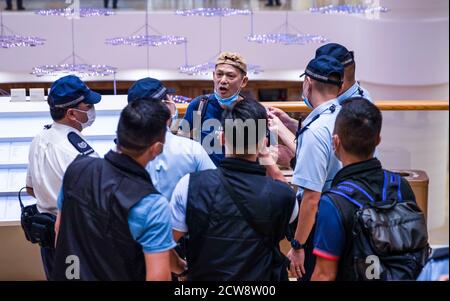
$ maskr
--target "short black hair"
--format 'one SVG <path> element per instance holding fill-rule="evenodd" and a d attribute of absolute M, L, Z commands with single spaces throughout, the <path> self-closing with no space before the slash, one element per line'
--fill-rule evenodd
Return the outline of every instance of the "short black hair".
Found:
<path fill-rule="evenodd" d="M 67 107 L 56 107 L 51 103 L 51 99 L 49 97 L 47 101 L 50 107 L 50 113 L 51 117 L 54 121 L 58 121 L 62 119 L 66 116 L 68 109 L 70 109 L 77 108 L 83 101 L 77 103 L 73 105 L 71 105 Z"/>
<path fill-rule="evenodd" d="M 257 148 L 256 147 L 267 134 L 267 112 L 264 106 L 257 101 L 250 99 L 246 99 L 237 103 L 230 109 L 225 110 L 222 115 L 221 125 L 225 133 L 225 144 L 231 148 L 234 154 L 254 154 L 250 151 Z M 228 131 L 227 122 L 228 126 L 232 125 L 232 131 Z"/>
<path fill-rule="evenodd" d="M 375 150 L 381 130 L 382 124 L 382 115 L 380 110 L 372 103 L 366 99 L 361 97 L 356 97 L 345 100 L 342 107 L 336 119 L 334 133 L 338 135 L 345 151 L 356 156 L 366 158 L 373 154 Z"/>
<path fill-rule="evenodd" d="M 54 121 L 58 121 L 64 118 L 66 114 L 69 107 L 63 108 L 54 107 L 50 106 L 50 113 L 51 117 Z"/>
<path fill-rule="evenodd" d="M 170 117 L 170 112 L 166 105 L 159 101 L 132 101 L 125 107 L 121 113 L 117 129 L 117 145 L 126 149 L 137 153 L 141 153 L 154 143 L 160 141 L 164 141 L 164 137 L 167 129 L 167 121 Z"/>

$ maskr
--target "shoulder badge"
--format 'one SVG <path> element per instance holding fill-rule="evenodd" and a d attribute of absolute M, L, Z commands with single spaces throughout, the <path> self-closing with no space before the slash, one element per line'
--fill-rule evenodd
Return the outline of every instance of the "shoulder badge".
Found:
<path fill-rule="evenodd" d="M 74 132 L 69 132 L 67 136 L 68 140 L 81 155 L 88 155 L 94 153 L 94 149 L 82 138 L 76 133 Z"/>

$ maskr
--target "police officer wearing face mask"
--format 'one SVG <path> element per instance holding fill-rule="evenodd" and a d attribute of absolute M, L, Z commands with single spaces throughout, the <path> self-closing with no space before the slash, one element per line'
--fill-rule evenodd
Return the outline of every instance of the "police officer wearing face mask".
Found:
<path fill-rule="evenodd" d="M 148 102 L 160 101 L 166 104 L 171 113 L 171 117 L 167 122 L 168 129 L 165 135 L 164 151 L 148 164 L 146 168 L 150 175 L 154 186 L 163 196 L 170 200 L 174 188 L 178 181 L 185 175 L 192 172 L 216 168 L 206 152 L 198 142 L 172 134 L 169 128 L 177 121 L 178 115 L 178 111 L 174 101 L 171 98 L 170 94 L 174 93 L 175 89 L 167 88 L 157 79 L 147 77 L 137 81 L 128 89 L 128 102 L 141 101 L 150 101 Z"/>
<path fill-rule="evenodd" d="M 92 149 L 82 136 L 81 131 L 92 124 L 95 119 L 95 112 L 94 105 L 101 100 L 101 95 L 91 90 L 76 76 L 69 75 L 59 79 L 52 84 L 48 98 L 48 103 L 50 107 L 50 114 L 54 122 L 50 125 L 45 126 L 43 130 L 33 139 L 29 151 L 29 160 L 26 180 L 27 192 L 37 199 L 37 208 L 40 213 L 49 213 L 56 216 L 57 212 L 57 197 L 62 184 L 63 176 L 69 164 L 80 154 L 98 157 L 97 153 Z M 48 280 L 52 272 L 54 253 L 54 248 L 42 248 L 41 252 L 44 268 Z"/>
<path fill-rule="evenodd" d="M 221 128 L 220 123 L 223 111 L 228 108 L 232 108 L 237 102 L 244 100 L 244 96 L 240 94 L 241 90 L 248 84 L 247 69 L 247 65 L 242 56 L 236 53 L 224 52 L 218 56 L 213 74 L 214 88 L 214 93 L 200 96 L 192 100 L 187 109 L 183 120 L 180 125 L 180 135 L 191 137 L 198 141 L 200 141 L 214 163 L 217 166 L 224 157 L 224 148 L 220 145 L 217 134 Z"/>
<path fill-rule="evenodd" d="M 341 63 L 333 57 L 324 55 L 311 60 L 307 66 L 303 83 L 303 100 L 312 111 L 303 122 L 296 135 L 297 144 L 296 155 L 296 163 L 293 176 L 292 183 L 299 187 L 297 198 L 301 203 L 298 221 L 294 237 L 291 241 L 291 249 L 288 254 L 291 264 L 291 271 L 298 277 L 308 281 L 313 271 L 314 265 L 314 258 L 312 254 L 312 246 L 309 239 L 312 235 L 316 215 L 321 193 L 329 188 L 334 175 L 343 167 L 333 151 L 332 142 L 332 135 L 336 117 L 340 107 L 337 97 L 341 87 L 344 73 L 344 69 Z"/>

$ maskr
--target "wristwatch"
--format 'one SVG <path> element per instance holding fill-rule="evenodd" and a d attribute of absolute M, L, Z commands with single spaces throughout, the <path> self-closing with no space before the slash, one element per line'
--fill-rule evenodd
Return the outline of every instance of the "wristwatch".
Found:
<path fill-rule="evenodd" d="M 306 245 L 307 244 L 301 244 L 298 240 L 294 239 L 292 239 L 291 242 L 291 247 L 295 250 L 305 249 Z"/>

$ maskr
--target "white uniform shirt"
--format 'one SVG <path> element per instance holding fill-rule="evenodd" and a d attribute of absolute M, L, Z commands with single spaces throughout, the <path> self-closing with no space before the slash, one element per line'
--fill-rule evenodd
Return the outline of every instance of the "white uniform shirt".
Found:
<path fill-rule="evenodd" d="M 26 187 L 32 187 L 37 200 L 37 207 L 40 212 L 48 212 L 57 215 L 57 197 L 61 188 L 63 176 L 68 166 L 76 157 L 79 153 L 69 141 L 67 136 L 70 132 L 74 132 L 84 139 L 81 133 L 76 129 L 69 126 L 54 122 L 50 129 L 45 129 L 34 138 L 30 146 L 26 183 Z M 98 157 L 98 154 L 94 152 L 90 156 Z"/>
<path fill-rule="evenodd" d="M 184 175 L 195 172 L 210 169 L 216 169 L 216 167 L 205 150 L 200 143 L 187 138 L 174 135 L 168 130 L 165 137 L 164 151 L 148 164 L 146 168 L 149 173 L 155 188 L 170 201 L 172 193 L 177 183 Z"/>

